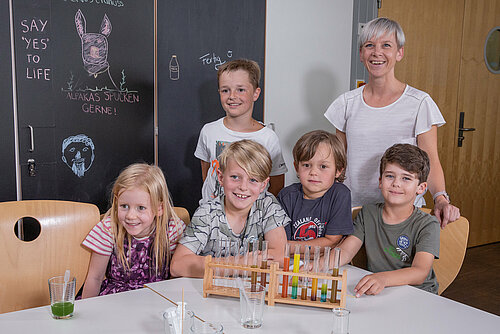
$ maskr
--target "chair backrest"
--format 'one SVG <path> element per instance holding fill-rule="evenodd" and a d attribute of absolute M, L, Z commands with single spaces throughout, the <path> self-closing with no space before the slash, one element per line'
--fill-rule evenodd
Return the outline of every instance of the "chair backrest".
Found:
<path fill-rule="evenodd" d="M 363 242 L 363 244 L 360 249 L 356 255 L 355 255 L 351 261 L 351 264 L 355 266 L 363 269 L 367 269 L 367 259 L 366 250 Z M 361 209 L 363 207 L 359 206 L 357 206 L 352 208 L 352 219 L 354 220 Z"/>
<path fill-rule="evenodd" d="M 174 207 L 174 210 L 178 217 L 184 222 L 186 226 L 190 223 L 190 217 L 189 213 L 186 208 L 180 207 Z"/>
<path fill-rule="evenodd" d="M 434 260 L 433 266 L 439 286 L 438 293 L 439 295 L 454 281 L 460 270 L 465 257 L 468 239 L 469 229 L 469 222 L 465 217 L 461 216 L 458 220 L 448 224 L 445 228 L 441 230 L 440 237 L 440 246 L 439 259 Z M 430 213 L 431 209 L 425 208 L 420 209 L 425 212 Z"/>
<path fill-rule="evenodd" d="M 64 275 L 66 269 L 70 269 L 71 275 L 76 277 L 77 292 L 84 282 L 88 270 L 91 252 L 80 245 L 91 229 L 99 220 L 99 210 L 95 205 L 83 203 L 45 200 L 28 201 L 6 202 L 0 203 L 0 313 L 13 311 L 50 304 L 48 289 L 48 279 L 53 276 Z M 36 239 L 27 242 L 19 240 L 16 235 L 15 226 L 16 222 L 25 217 L 35 218 L 40 223 L 40 233 Z"/>

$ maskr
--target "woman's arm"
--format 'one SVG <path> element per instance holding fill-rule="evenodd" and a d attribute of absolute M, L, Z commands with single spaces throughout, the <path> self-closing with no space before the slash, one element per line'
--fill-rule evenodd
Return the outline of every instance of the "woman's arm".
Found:
<path fill-rule="evenodd" d="M 92 253 L 90 261 L 89 270 L 85 281 L 81 299 L 98 296 L 102 282 L 104 278 L 107 266 L 109 261 L 110 255 L 102 255 L 92 251 Z"/>
<path fill-rule="evenodd" d="M 179 244 L 176 249 L 172 258 L 170 267 L 170 271 L 173 277 L 190 277 L 201 278 L 204 276 L 205 258 L 206 257 L 195 254 L 189 249 L 185 245 Z"/>
<path fill-rule="evenodd" d="M 437 147 L 437 126 L 433 125 L 430 130 L 417 136 L 418 147 L 425 151 L 428 154 L 430 162 L 430 172 L 428 178 L 429 191 L 433 194 L 441 191 L 445 191 L 445 182 L 444 173 L 439 158 Z M 444 196 L 440 195 L 435 200 L 434 213 L 443 228 L 450 222 L 457 220 L 461 216 L 458 208 L 450 204 Z"/>
<path fill-rule="evenodd" d="M 346 133 L 341 131 L 342 130 L 336 129 L 336 133 L 335 133 L 337 137 L 343 141 L 345 147 L 346 153 L 347 151 L 347 146 Z"/>

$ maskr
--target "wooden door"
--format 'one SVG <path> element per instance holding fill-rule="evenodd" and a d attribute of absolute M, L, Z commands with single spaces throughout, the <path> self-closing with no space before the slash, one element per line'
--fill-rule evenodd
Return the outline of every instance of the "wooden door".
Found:
<path fill-rule="evenodd" d="M 500 24 L 500 0 L 467 0 L 447 1 L 425 0 L 417 2 L 393 0 L 384 0 L 378 16 L 384 16 L 397 20 L 403 27 L 406 37 L 405 53 L 403 61 L 396 66 L 396 76 L 401 80 L 430 94 L 439 106 L 447 122 L 438 132 L 438 148 L 452 202 L 461 209 L 461 214 L 469 219 L 470 223 L 469 247 L 500 240 L 500 211 L 500 196 L 497 192 L 500 188 L 500 180 L 498 174 L 500 159 L 500 138 L 496 130 L 500 126 L 499 107 L 500 75 L 489 73 L 483 59 L 484 42 L 490 29 Z M 462 147 L 457 147 L 458 123 L 460 112 L 465 112 L 465 127 L 474 127 L 477 131 L 465 133 L 465 139 Z M 427 202 L 432 204 L 432 199 L 427 196 Z"/>

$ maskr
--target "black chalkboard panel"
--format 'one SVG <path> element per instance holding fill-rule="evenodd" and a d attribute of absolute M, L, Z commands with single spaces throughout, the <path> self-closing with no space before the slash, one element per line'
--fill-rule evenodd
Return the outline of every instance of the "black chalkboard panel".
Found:
<path fill-rule="evenodd" d="M 203 125 L 226 115 L 220 104 L 216 76 L 218 66 L 231 59 L 248 58 L 257 61 L 264 73 L 266 0 L 220 0 L 212 1 L 190 0 L 158 0 L 158 46 L 159 98 L 158 102 L 159 136 L 159 165 L 164 170 L 175 205 L 186 207 L 191 213 L 195 210 L 201 197 L 201 189 L 202 181 L 200 163 L 194 155 L 199 133 Z M 262 121 L 263 115 L 264 84 L 262 75 L 261 83 L 262 93 L 254 108 L 254 118 Z"/>
<path fill-rule="evenodd" d="M 14 141 L 14 117 L 13 110 L 11 58 L 10 35 L 9 1 L 0 1 L 0 44 L 0 70 L 0 130 L 1 136 L 0 155 L 3 161 L 0 165 L 0 201 L 9 201 L 16 200 L 15 166 Z"/>
<path fill-rule="evenodd" d="M 15 0 L 14 5 L 14 22 L 19 118 L 20 147 L 23 199 L 52 198 L 96 203 L 103 212 L 109 204 L 107 190 L 122 168 L 136 161 L 153 162 L 154 124 L 153 96 L 154 88 L 154 1 L 139 1 L 129 0 L 109 1 Z M 34 177 L 29 174 L 29 159 L 33 159 L 35 164 Z"/>

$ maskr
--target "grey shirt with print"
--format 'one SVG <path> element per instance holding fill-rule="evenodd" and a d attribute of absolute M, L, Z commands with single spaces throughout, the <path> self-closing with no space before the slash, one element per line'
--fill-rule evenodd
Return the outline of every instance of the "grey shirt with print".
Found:
<path fill-rule="evenodd" d="M 354 221 L 354 230 L 353 235 L 363 241 L 366 249 L 368 264 L 368 270 L 375 272 L 390 271 L 410 267 L 417 252 L 427 252 L 439 259 L 440 233 L 440 228 L 436 217 L 428 214 L 416 208 L 408 219 L 398 224 L 393 225 L 387 224 L 383 221 L 382 215 L 383 203 L 375 204 L 365 205 L 358 214 Z M 432 268 L 429 273 L 423 284 L 416 286 L 421 289 L 437 294 L 438 289 L 438 285 L 435 274 Z"/>
<path fill-rule="evenodd" d="M 276 228 L 289 224 L 290 220 L 275 197 L 267 191 L 260 194 L 258 198 L 252 206 L 249 213 L 245 227 L 241 233 L 237 234 L 233 232 L 227 221 L 224 209 L 224 195 L 219 196 L 201 205 L 194 214 L 190 224 L 186 228 L 182 237 L 179 243 L 190 249 L 193 253 L 203 256 L 210 255 L 214 256 L 217 251 L 219 242 L 227 240 L 234 241 L 251 242 L 257 239 L 264 239 L 264 234 Z"/>

